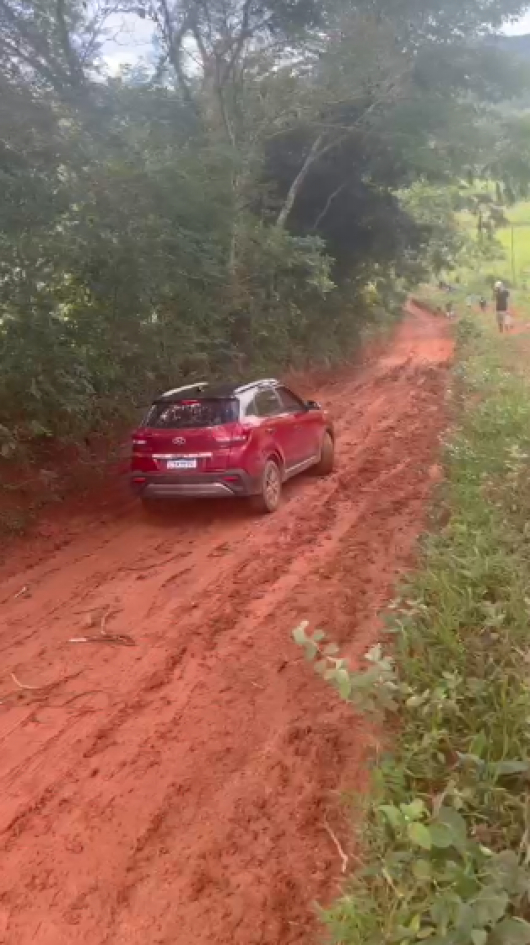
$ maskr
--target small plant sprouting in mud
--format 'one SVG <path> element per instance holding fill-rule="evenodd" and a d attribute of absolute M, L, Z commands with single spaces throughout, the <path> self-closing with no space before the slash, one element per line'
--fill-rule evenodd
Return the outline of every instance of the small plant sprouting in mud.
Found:
<path fill-rule="evenodd" d="M 380 716 L 397 710 L 399 701 L 398 697 L 403 694 L 398 683 L 393 659 L 383 655 L 380 643 L 373 647 L 365 654 L 364 660 L 368 665 L 361 671 L 355 671 L 351 669 L 347 660 L 339 655 L 339 648 L 334 642 L 326 642 L 326 634 L 321 630 L 315 630 L 311 635 L 307 634 L 308 622 L 304 621 L 293 630 L 293 640 L 304 650 L 305 658 L 314 664 L 315 672 L 319 675 L 335 689 L 342 699 L 351 703 L 360 710 L 373 716 Z"/>

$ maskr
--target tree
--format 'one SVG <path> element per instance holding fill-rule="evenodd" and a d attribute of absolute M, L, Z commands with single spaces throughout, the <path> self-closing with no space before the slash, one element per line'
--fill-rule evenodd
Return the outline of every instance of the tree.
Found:
<path fill-rule="evenodd" d="M 356 341 L 363 324 L 379 311 L 372 299 L 374 287 L 386 304 L 394 287 L 454 257 L 458 241 L 441 194 L 464 174 L 494 174 L 504 187 L 524 175 L 516 153 L 526 139 L 521 119 L 495 108 L 527 81 L 500 55 L 484 47 L 479 37 L 497 26 L 504 6 L 497 0 L 395 0 L 289 0 L 123 0 L 119 6 L 105 0 L 0 0 L 0 359 L 0 448 L 5 452 L 29 438 L 56 435 L 75 437 L 114 421 L 179 376 L 189 377 L 263 370 L 311 357 L 340 356 Z M 151 20 L 157 37 L 152 69 L 109 77 L 99 55 L 109 15 L 119 8 Z M 506 15 L 518 15 L 524 5 L 509 0 Z"/>

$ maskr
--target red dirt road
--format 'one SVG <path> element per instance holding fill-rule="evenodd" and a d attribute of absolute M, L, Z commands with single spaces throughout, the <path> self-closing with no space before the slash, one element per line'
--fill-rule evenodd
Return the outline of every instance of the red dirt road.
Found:
<path fill-rule="evenodd" d="M 303 477 L 288 487 L 278 514 L 258 520 L 237 504 L 179 506 L 160 519 L 149 520 L 130 503 L 111 519 L 87 515 L 72 522 L 67 542 L 30 566 L 32 548 L 22 548 L 1 573 L 0 784 L 0 943 L 23 945 L 293 945 L 311 940 L 314 901 L 337 892 L 341 863 L 325 825 L 330 822 L 346 844 L 338 791 L 363 787 L 366 737 L 360 724 L 312 672 L 291 640 L 291 628 L 304 617 L 327 630 L 355 660 L 378 636 L 378 612 L 391 595 L 398 576 L 409 564 L 435 474 L 438 440 L 445 423 L 444 397 L 446 366 L 453 350 L 446 323 L 413 309 L 384 355 L 364 368 L 323 388 L 318 397 L 334 411 L 338 433 L 338 469 L 327 481 Z M 107 632 L 132 635 L 136 647 L 68 643 L 69 638 L 98 632 L 102 616 L 108 611 Z M 15 689 L 11 673 L 24 685 L 58 685 L 44 692 Z"/>

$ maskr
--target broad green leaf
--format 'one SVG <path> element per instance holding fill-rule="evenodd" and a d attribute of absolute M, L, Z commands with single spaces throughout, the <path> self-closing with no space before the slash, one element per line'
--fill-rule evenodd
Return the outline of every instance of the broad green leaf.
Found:
<path fill-rule="evenodd" d="M 307 640 L 304 646 L 305 651 L 304 655 L 306 660 L 310 662 L 314 659 L 318 652 L 317 645 L 312 642 L 311 640 Z"/>
<path fill-rule="evenodd" d="M 414 861 L 412 869 L 414 876 L 421 882 L 429 881 L 431 879 L 432 875 L 431 865 L 429 861 L 425 859 L 418 859 Z"/>
<path fill-rule="evenodd" d="M 488 933 L 482 929 L 474 929 L 471 934 L 473 945 L 486 945 L 488 937 Z"/>
<path fill-rule="evenodd" d="M 409 838 L 413 844 L 426 850 L 430 850 L 432 846 L 431 834 L 429 828 L 418 822 L 408 824 L 407 831 Z"/>
<path fill-rule="evenodd" d="M 485 926 L 491 923 L 499 922 L 505 914 L 509 900 L 508 895 L 502 891 L 499 892 L 494 886 L 484 888 L 475 899 L 473 907 L 477 921 L 477 925 Z"/>
<path fill-rule="evenodd" d="M 468 902 L 459 902 L 456 914 L 455 925 L 459 936 L 469 941 L 475 922 L 475 915 L 473 906 Z"/>
<path fill-rule="evenodd" d="M 519 858 L 515 851 L 510 850 L 506 850 L 491 856 L 489 861 L 486 865 L 484 872 L 491 883 L 505 890 L 508 894 L 513 895 L 521 894 L 526 891 L 528 884 L 528 880 L 527 871 L 520 866 Z"/>
<path fill-rule="evenodd" d="M 425 807 L 424 802 L 420 799 L 415 799 L 409 804 L 401 804 L 400 808 L 405 816 L 413 820 L 419 819 L 425 812 Z"/>
<path fill-rule="evenodd" d="M 519 866 L 519 857 L 515 851 L 508 849 L 509 850 L 504 850 L 495 855 L 493 862 L 504 870 L 511 870 Z"/>
<path fill-rule="evenodd" d="M 308 626 L 308 622 L 304 621 L 297 626 L 293 631 L 293 638 L 295 642 L 299 645 L 305 645 L 307 639 L 306 630 Z"/>
<path fill-rule="evenodd" d="M 325 634 L 322 630 L 318 630 L 313 633 L 312 638 L 315 643 L 318 643 L 325 639 Z"/>
<path fill-rule="evenodd" d="M 434 901 L 430 909 L 430 913 L 432 920 L 439 928 L 440 932 L 452 919 L 454 911 L 454 899 L 449 899 L 446 897 L 439 895 Z"/>
<path fill-rule="evenodd" d="M 442 849 L 447 849 L 454 845 L 454 838 L 451 829 L 445 824 L 435 822 L 430 825 L 430 831 L 432 844 L 435 848 Z"/>
<path fill-rule="evenodd" d="M 490 936 L 491 945 L 530 945 L 530 924 L 522 919 L 516 918 L 505 918 L 494 928 Z"/>
<path fill-rule="evenodd" d="M 467 833 L 465 819 L 452 807 L 442 806 L 439 811 L 437 817 L 438 822 L 442 823 L 450 827 L 450 828 L 455 835 L 465 838 Z"/>
<path fill-rule="evenodd" d="M 346 700 L 350 697 L 352 689 L 352 684 L 349 672 L 345 669 L 339 669 L 336 675 L 336 680 L 339 693 L 341 697 Z"/>
<path fill-rule="evenodd" d="M 403 818 L 400 810 L 393 805 L 382 805 L 379 809 L 385 816 L 388 821 L 394 829 L 400 828 L 403 822 Z"/>
<path fill-rule="evenodd" d="M 454 808 L 445 806 L 439 810 L 435 823 L 449 829 L 452 839 L 452 845 L 461 852 L 466 847 L 466 838 L 467 832 L 465 820 Z M 438 843 L 437 846 L 441 847 L 443 844 Z"/>

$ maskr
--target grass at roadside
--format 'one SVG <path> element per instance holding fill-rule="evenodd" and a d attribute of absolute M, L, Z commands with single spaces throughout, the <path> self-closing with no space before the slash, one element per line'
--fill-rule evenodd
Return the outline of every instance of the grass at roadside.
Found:
<path fill-rule="evenodd" d="M 530 480 L 530 378 L 512 369 L 518 338 L 502 339 L 470 318 L 459 323 L 458 361 L 452 383 L 456 425 L 445 447 L 446 478 L 440 503 L 438 529 L 424 542 L 422 567 L 404 590 L 389 620 L 392 660 L 372 651 L 368 676 L 350 672 L 318 635 L 311 640 L 300 628 L 294 635 L 343 697 L 361 706 L 368 699 L 380 706 L 393 733 L 391 754 L 380 757 L 374 773 L 374 788 L 360 842 L 364 867 L 356 871 L 341 899 L 323 915 L 331 941 L 343 945 L 426 942 L 435 945 L 523 945 L 530 942 Z"/>

